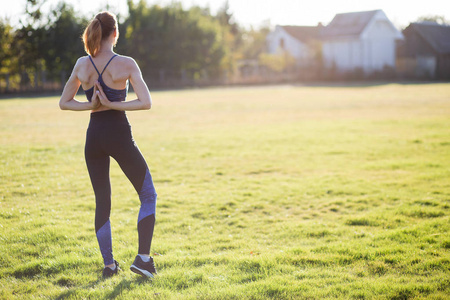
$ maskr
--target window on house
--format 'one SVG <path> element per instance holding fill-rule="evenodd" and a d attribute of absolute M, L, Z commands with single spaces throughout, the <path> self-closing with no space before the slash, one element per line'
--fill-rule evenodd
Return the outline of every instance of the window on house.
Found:
<path fill-rule="evenodd" d="M 285 43 L 283 38 L 281 38 L 279 44 L 280 48 L 284 50 L 285 48 Z"/>

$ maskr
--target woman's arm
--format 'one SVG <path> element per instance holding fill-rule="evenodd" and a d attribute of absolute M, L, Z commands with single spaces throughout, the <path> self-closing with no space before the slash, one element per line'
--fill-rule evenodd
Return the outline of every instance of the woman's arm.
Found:
<path fill-rule="evenodd" d="M 94 93 L 91 102 L 82 102 L 78 101 L 74 98 L 81 84 L 79 80 L 76 75 L 77 70 L 79 61 L 77 61 L 73 71 L 65 86 L 59 102 L 60 110 L 71 110 L 76 111 L 91 110 L 97 108 L 100 104 L 99 100 L 96 93 L 96 91 L 94 88 Z"/>
<path fill-rule="evenodd" d="M 96 82 L 97 92 L 99 98 L 102 105 L 115 110 L 147 110 L 151 108 L 152 102 L 151 98 L 150 93 L 146 84 L 142 77 L 142 74 L 138 66 L 135 61 L 131 59 L 130 66 L 131 70 L 130 75 L 130 81 L 136 94 L 138 98 L 134 100 L 122 102 L 113 102 L 109 101 L 104 93 L 100 83 Z"/>

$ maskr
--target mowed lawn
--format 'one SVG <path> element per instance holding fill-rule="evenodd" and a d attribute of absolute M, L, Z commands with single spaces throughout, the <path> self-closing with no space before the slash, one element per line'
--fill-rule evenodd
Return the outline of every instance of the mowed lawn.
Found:
<path fill-rule="evenodd" d="M 158 195 L 155 233 L 151 250 L 159 275 L 152 281 L 141 278 L 128 270 L 137 252 L 137 220 L 139 200 L 131 184 L 113 160 L 111 167 L 113 252 L 122 269 L 118 276 L 105 280 L 100 277 L 103 266 L 94 231 L 94 197 L 84 161 L 84 140 L 90 112 L 59 111 L 58 97 L 0 100 L 0 297 L 6 299 L 51 298 L 68 299 L 305 299 L 339 298 L 344 299 L 449 299 L 450 290 L 450 84 L 387 84 L 368 86 L 285 86 L 222 88 L 153 92 L 153 107 L 150 111 L 128 112 L 135 139 L 150 166 Z"/>

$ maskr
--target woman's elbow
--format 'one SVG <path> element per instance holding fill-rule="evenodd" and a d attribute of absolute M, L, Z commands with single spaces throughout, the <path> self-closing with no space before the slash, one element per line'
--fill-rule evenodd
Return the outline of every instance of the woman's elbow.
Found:
<path fill-rule="evenodd" d="M 59 105 L 60 109 L 63 110 L 67 110 L 67 107 L 65 102 L 61 101 L 60 100 Z"/>
<path fill-rule="evenodd" d="M 147 101 L 143 103 L 142 108 L 142 109 L 147 110 L 151 109 L 152 105 L 151 101 Z"/>

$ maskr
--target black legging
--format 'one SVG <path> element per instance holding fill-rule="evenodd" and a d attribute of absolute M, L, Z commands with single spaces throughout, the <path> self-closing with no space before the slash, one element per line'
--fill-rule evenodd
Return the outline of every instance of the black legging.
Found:
<path fill-rule="evenodd" d="M 150 173 L 146 162 L 132 137 L 131 128 L 124 111 L 108 110 L 92 113 L 86 137 L 85 153 L 86 163 L 96 198 L 95 228 L 98 241 L 105 265 L 114 264 L 112 252 L 111 229 L 109 218 L 111 206 L 111 190 L 109 173 L 110 165 L 110 157 L 114 158 L 133 185 L 140 198 L 141 204 L 138 218 L 139 254 L 149 254 L 155 222 L 156 194 Z"/>

